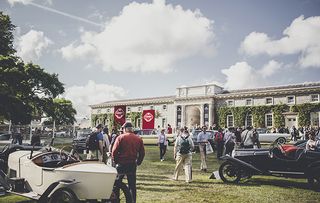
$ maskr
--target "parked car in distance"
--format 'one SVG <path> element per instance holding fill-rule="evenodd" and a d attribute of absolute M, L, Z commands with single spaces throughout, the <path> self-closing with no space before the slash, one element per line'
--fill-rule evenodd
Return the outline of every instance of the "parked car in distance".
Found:
<path fill-rule="evenodd" d="M 289 139 L 290 141 L 291 136 L 290 134 L 280 133 L 263 133 L 259 134 L 259 141 L 262 142 L 267 142 L 271 143 L 276 141 L 279 144 L 285 144 Z"/>
<path fill-rule="evenodd" d="M 91 134 L 91 130 L 79 130 L 81 131 L 77 131 L 77 135 L 78 136 L 74 137 L 73 142 L 73 147 L 78 151 L 85 150 L 86 148 L 86 141 L 87 137 Z"/>
<path fill-rule="evenodd" d="M 0 132 L 0 140 L 9 140 L 11 137 L 11 133 L 5 132 Z"/>
<path fill-rule="evenodd" d="M 158 136 L 153 129 L 148 129 L 146 130 L 135 130 L 134 133 L 141 137 L 145 145 L 157 145 L 158 141 Z M 168 144 L 170 145 L 174 143 L 174 141 L 173 134 L 166 134 L 168 139 Z"/>

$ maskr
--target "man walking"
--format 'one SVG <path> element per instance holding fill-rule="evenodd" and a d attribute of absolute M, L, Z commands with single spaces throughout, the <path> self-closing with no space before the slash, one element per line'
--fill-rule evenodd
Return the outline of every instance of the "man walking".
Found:
<path fill-rule="evenodd" d="M 96 158 L 100 160 L 98 161 L 102 161 L 103 159 L 104 149 L 103 151 L 104 146 L 103 141 L 103 135 L 102 131 L 103 127 L 101 123 L 96 126 L 96 130 L 89 135 L 86 141 L 86 145 L 88 154 L 87 155 L 87 159 L 92 159 Z"/>
<path fill-rule="evenodd" d="M 206 145 L 208 142 L 208 138 L 209 140 L 210 133 L 206 132 L 206 126 L 203 126 L 202 129 L 202 131 L 198 134 L 197 139 L 197 141 L 199 145 L 200 155 L 201 159 L 200 170 L 205 172 L 207 171 L 206 156 Z"/>
<path fill-rule="evenodd" d="M 176 167 L 175 167 L 173 180 L 178 180 L 179 173 L 183 166 L 184 166 L 185 175 L 185 179 L 188 184 L 192 181 L 192 151 L 194 148 L 194 144 L 191 137 L 190 138 L 189 133 L 187 129 L 184 129 L 183 133 L 179 136 L 177 138 L 174 148 L 174 158 L 176 161 Z"/>
<path fill-rule="evenodd" d="M 133 133 L 133 126 L 130 122 L 126 122 L 123 126 L 125 133 L 118 136 L 115 142 L 111 153 L 114 160 L 116 164 L 116 168 L 121 182 L 125 175 L 126 175 L 128 182 L 129 189 L 132 195 L 134 203 L 136 202 L 136 171 L 137 165 L 139 166 L 142 162 L 144 158 L 145 154 L 144 145 L 142 139 L 138 136 Z"/>
<path fill-rule="evenodd" d="M 221 156 L 222 156 L 224 148 L 224 135 L 221 128 L 220 129 L 219 127 L 218 132 L 215 133 L 215 138 L 214 138 L 217 150 L 217 158 L 219 161 Z"/>
<path fill-rule="evenodd" d="M 246 129 L 246 130 L 243 131 L 241 135 L 242 141 L 242 147 L 245 148 L 253 148 L 254 140 L 253 132 L 252 131 L 252 127 L 248 126 Z"/>

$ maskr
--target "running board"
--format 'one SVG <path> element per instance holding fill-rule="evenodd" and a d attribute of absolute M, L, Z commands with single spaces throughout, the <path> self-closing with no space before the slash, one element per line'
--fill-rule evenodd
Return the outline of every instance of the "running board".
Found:
<path fill-rule="evenodd" d="M 283 174 L 298 175 L 303 175 L 306 173 L 302 172 L 294 172 L 280 171 L 268 171 L 269 173 L 276 174 Z"/>

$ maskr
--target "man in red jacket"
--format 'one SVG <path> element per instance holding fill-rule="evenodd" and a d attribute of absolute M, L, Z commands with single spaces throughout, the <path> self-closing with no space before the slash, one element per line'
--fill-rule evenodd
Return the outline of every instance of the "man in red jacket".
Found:
<path fill-rule="evenodd" d="M 115 141 L 111 154 L 116 164 L 116 168 L 118 172 L 120 180 L 122 180 L 125 174 L 127 177 L 129 189 L 131 193 L 133 198 L 133 202 L 136 202 L 136 171 L 137 165 L 141 164 L 144 158 L 145 154 L 144 145 L 142 140 L 140 137 L 133 133 L 133 127 L 131 123 L 127 121 L 123 126 L 125 133 L 118 136 Z"/>

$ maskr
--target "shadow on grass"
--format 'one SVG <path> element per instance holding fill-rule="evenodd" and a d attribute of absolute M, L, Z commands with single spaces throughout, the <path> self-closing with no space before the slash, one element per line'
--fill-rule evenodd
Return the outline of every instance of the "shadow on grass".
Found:
<path fill-rule="evenodd" d="M 215 182 L 215 184 L 222 185 L 228 185 L 232 186 L 232 185 L 237 186 L 241 186 L 247 187 L 245 186 L 253 187 L 251 186 L 258 187 L 259 187 L 263 185 L 274 186 L 280 187 L 283 188 L 289 188 L 304 189 L 308 190 L 310 189 L 308 183 L 304 182 L 298 182 L 293 180 L 283 179 L 278 179 L 258 178 L 254 178 L 252 179 L 248 179 L 239 183 L 225 183 L 221 181 L 222 182 Z"/>

